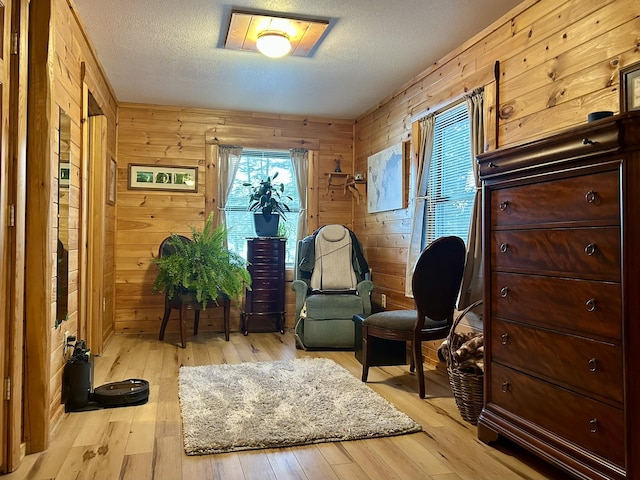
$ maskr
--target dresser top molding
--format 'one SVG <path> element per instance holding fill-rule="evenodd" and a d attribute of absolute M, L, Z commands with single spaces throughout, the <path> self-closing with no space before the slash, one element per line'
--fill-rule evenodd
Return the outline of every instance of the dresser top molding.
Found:
<path fill-rule="evenodd" d="M 486 180 L 502 174 L 506 171 L 510 173 L 537 168 L 555 166 L 559 163 L 566 163 L 608 153 L 617 153 L 640 148 L 640 111 L 633 111 L 606 118 L 566 130 L 550 136 L 514 146 L 506 147 L 478 155 L 477 160 L 480 170 L 480 177 Z"/>

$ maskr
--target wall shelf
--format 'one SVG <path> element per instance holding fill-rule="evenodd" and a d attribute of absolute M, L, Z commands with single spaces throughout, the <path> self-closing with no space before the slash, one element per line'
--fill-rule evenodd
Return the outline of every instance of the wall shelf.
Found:
<path fill-rule="evenodd" d="M 327 195 L 331 188 L 342 188 L 345 196 L 348 190 L 351 193 L 359 206 L 361 198 L 363 198 L 366 193 L 366 180 L 355 180 L 354 176 L 351 174 L 339 172 L 330 172 L 323 174 L 327 177 L 326 190 Z M 363 185 L 365 190 L 364 194 L 358 189 L 357 185 Z"/>

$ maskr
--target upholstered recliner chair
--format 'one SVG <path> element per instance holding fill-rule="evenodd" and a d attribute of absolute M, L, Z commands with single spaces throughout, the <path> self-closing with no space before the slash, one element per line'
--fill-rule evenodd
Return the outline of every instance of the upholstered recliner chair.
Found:
<path fill-rule="evenodd" d="M 341 225 L 326 225 L 298 243 L 296 258 L 296 275 L 291 287 L 296 292 L 296 323 L 295 327 L 296 345 L 300 348 L 322 349 L 327 348 L 354 349 L 354 328 L 352 317 L 357 314 L 367 317 L 371 311 L 370 295 L 374 285 L 369 279 L 370 272 L 359 242 L 352 231 Z"/>

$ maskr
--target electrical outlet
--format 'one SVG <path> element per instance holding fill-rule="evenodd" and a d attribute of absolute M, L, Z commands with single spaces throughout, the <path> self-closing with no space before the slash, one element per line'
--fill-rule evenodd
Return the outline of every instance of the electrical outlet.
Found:
<path fill-rule="evenodd" d="M 386 294 L 381 294 L 381 304 L 382 308 L 386 308 Z"/>
<path fill-rule="evenodd" d="M 63 357 L 65 357 L 66 359 L 67 353 L 70 347 L 68 344 L 69 339 L 70 335 L 69 331 L 65 331 L 64 335 L 63 352 Z"/>

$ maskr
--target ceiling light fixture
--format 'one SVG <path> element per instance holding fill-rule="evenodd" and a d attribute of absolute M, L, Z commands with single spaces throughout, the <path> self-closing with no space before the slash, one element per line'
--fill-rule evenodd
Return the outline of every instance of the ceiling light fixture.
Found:
<path fill-rule="evenodd" d="M 282 32 L 274 31 L 264 31 L 259 34 L 256 43 L 256 48 L 263 54 L 271 58 L 279 58 L 284 56 L 290 52 L 291 48 L 291 43 L 287 34 Z"/>

